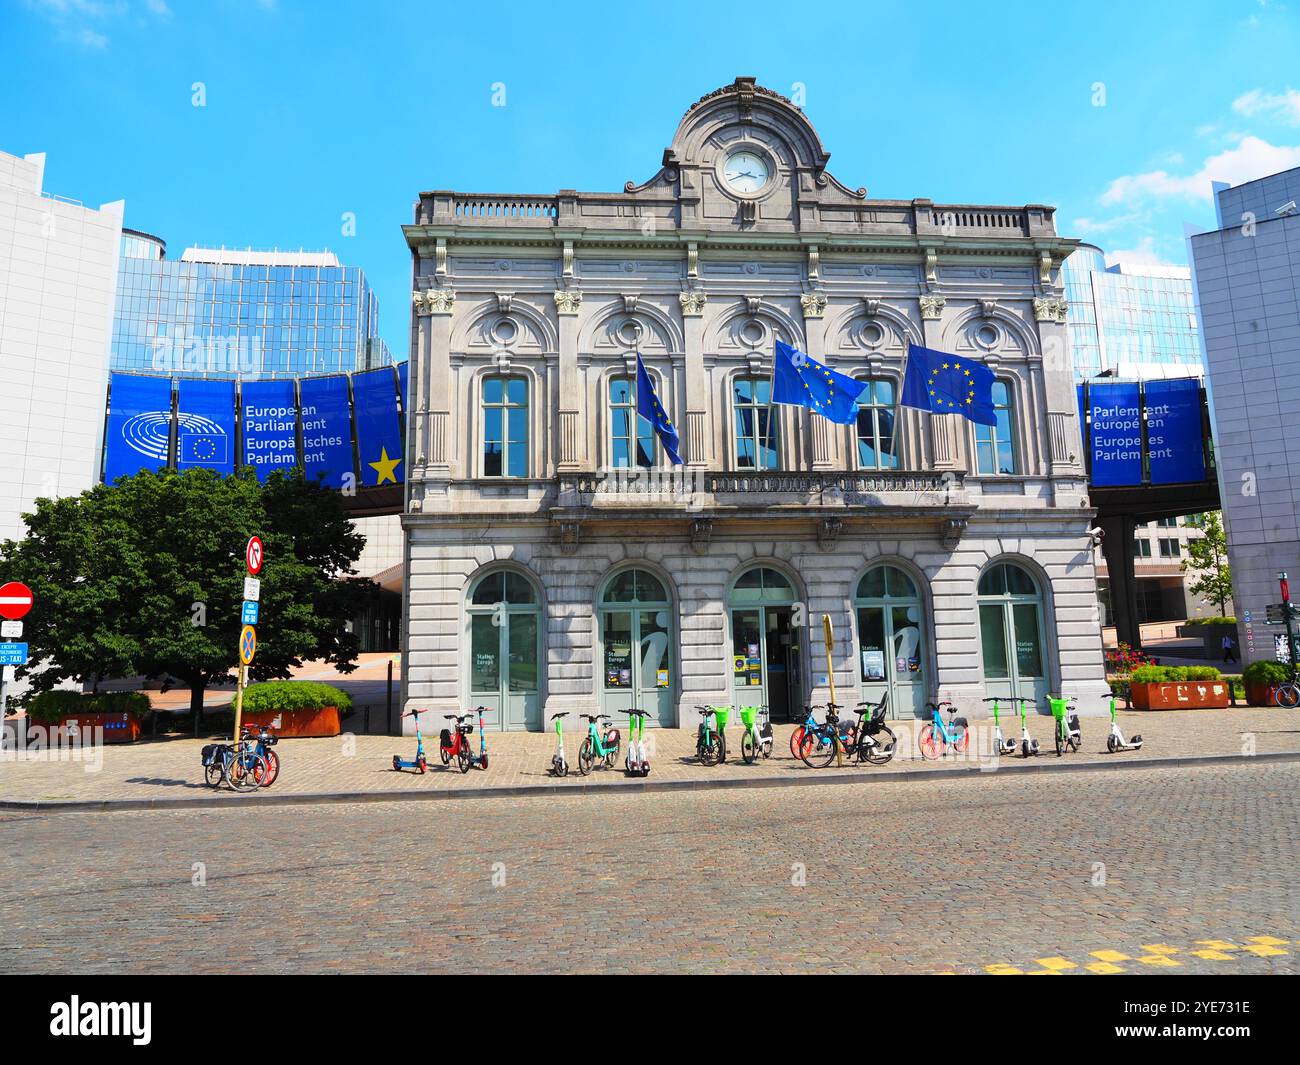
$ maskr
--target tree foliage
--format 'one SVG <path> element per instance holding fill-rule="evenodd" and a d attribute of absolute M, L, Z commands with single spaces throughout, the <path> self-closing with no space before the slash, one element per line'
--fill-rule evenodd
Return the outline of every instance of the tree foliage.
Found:
<path fill-rule="evenodd" d="M 0 574 L 29 584 L 36 599 L 25 629 L 33 665 L 19 671 L 30 675 L 34 694 L 68 680 L 92 684 L 105 677 L 172 674 L 191 688 L 191 709 L 201 709 L 206 686 L 228 680 L 237 665 L 247 538 L 259 534 L 264 544 L 257 654 L 250 670 L 254 679 L 280 678 L 307 659 L 327 659 L 345 672 L 354 669 L 359 640 L 345 626 L 366 600 L 365 581 L 349 580 L 365 539 L 353 530 L 338 494 L 307 482 L 300 472 L 275 472 L 261 485 L 250 468 L 226 477 L 198 468 L 139 473 L 70 498 L 38 500 L 35 511 L 24 516 L 29 535 L 0 545 Z"/>
<path fill-rule="evenodd" d="M 1187 545 L 1189 559 L 1182 563 L 1182 571 L 1195 575 L 1188 588 L 1191 592 L 1217 604 L 1221 615 L 1226 614 L 1226 603 L 1233 598 L 1232 578 L 1227 547 L 1226 535 L 1219 512 L 1212 512 L 1207 514 L 1201 527 L 1203 536 L 1189 538 Z"/>

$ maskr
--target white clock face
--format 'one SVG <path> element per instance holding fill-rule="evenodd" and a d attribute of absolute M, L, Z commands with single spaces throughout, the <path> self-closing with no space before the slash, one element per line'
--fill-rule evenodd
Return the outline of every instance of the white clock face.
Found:
<path fill-rule="evenodd" d="M 733 191 L 750 194 L 757 192 L 767 183 L 770 175 L 769 167 L 765 159 L 753 151 L 742 150 L 734 153 L 727 158 L 724 165 L 724 177 L 727 184 Z"/>

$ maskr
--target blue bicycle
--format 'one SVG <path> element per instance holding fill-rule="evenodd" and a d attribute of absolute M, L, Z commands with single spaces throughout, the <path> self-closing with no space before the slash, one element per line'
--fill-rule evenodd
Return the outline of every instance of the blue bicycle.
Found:
<path fill-rule="evenodd" d="M 854 750 L 856 742 L 856 726 L 848 722 L 842 722 L 839 717 L 840 704 L 828 703 L 823 708 L 820 704 L 807 707 L 808 716 L 804 724 L 796 730 L 791 742 L 792 752 L 808 766 L 814 768 L 825 768 L 840 754 Z M 821 724 L 816 721 L 814 712 L 819 709 L 826 709 L 826 721 Z"/>
<path fill-rule="evenodd" d="M 926 703 L 932 715 L 932 721 L 923 727 L 917 740 L 923 759 L 936 760 L 946 755 L 950 748 L 959 753 L 963 753 L 968 749 L 970 736 L 967 718 L 957 716 L 957 708 L 952 702 L 945 700 L 938 703 Z M 942 713 L 948 714 L 949 719 L 945 724 Z"/>

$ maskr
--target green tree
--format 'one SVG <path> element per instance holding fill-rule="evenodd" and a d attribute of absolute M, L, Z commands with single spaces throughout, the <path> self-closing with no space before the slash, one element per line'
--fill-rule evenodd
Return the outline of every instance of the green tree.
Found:
<path fill-rule="evenodd" d="M 1189 585 L 1190 591 L 1218 604 L 1220 615 L 1226 615 L 1226 603 L 1234 597 L 1225 530 L 1219 512 L 1210 512 L 1199 525 L 1203 536 L 1190 538 L 1187 545 L 1189 558 L 1183 562 L 1181 567 L 1183 571 L 1195 575 Z"/>
<path fill-rule="evenodd" d="M 250 468 L 225 478 L 205 469 L 146 471 L 62 500 L 41 499 L 26 519 L 28 536 L 0 544 L 0 574 L 28 583 L 36 598 L 25 628 L 33 665 L 18 672 L 31 678 L 34 694 L 67 680 L 95 684 L 107 677 L 170 674 L 187 685 L 196 732 L 207 686 L 228 681 L 237 666 L 246 540 L 255 533 L 265 542 L 257 653 L 249 672 L 258 681 L 284 677 L 306 659 L 324 659 L 346 673 L 354 669 L 359 641 L 346 625 L 366 600 L 366 582 L 349 579 L 365 539 L 353 530 L 339 495 L 306 481 L 300 472 L 274 472 L 261 486 Z"/>

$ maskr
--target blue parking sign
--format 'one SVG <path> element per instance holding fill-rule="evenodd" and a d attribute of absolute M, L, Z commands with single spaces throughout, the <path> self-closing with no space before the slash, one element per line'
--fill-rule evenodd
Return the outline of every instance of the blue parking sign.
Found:
<path fill-rule="evenodd" d="M 17 666 L 26 665 L 28 661 L 28 643 L 5 642 L 0 644 L 0 666 L 13 665 Z"/>
<path fill-rule="evenodd" d="M 244 601 L 242 607 L 241 625 L 257 625 L 259 614 L 259 603 L 251 601 Z"/>

